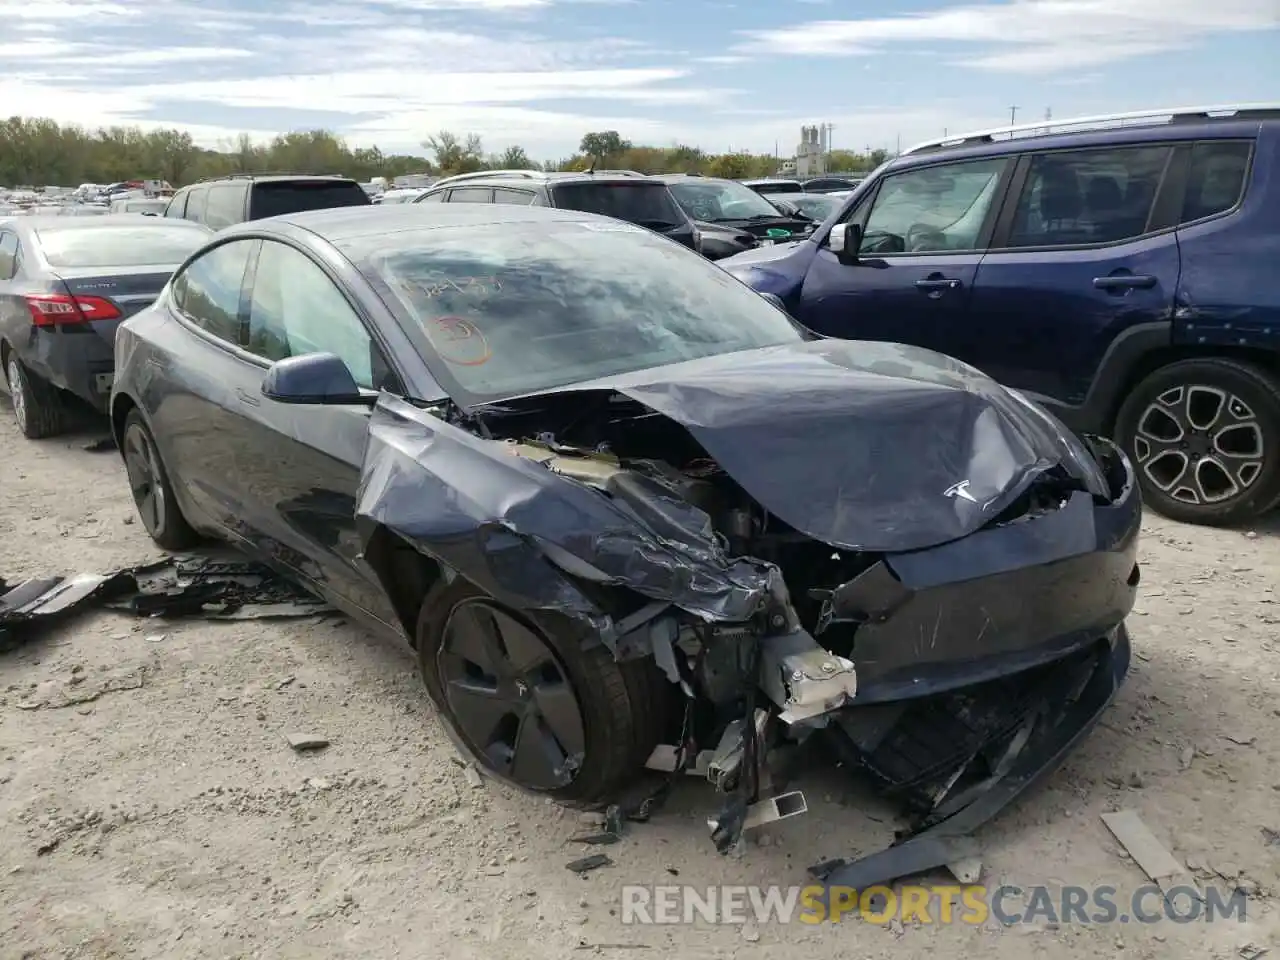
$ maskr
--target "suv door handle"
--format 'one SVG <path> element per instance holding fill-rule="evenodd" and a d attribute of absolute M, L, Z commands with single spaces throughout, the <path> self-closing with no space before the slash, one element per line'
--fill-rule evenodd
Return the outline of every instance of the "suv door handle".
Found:
<path fill-rule="evenodd" d="M 914 286 L 918 289 L 929 291 L 953 290 L 960 288 L 962 282 L 958 279 L 950 278 L 930 278 L 915 281 Z"/>
<path fill-rule="evenodd" d="M 1151 289 L 1157 285 L 1157 277 L 1145 275 L 1116 275 L 1094 278 L 1093 283 L 1094 287 L 1102 290 L 1113 291 L 1132 289 Z"/>

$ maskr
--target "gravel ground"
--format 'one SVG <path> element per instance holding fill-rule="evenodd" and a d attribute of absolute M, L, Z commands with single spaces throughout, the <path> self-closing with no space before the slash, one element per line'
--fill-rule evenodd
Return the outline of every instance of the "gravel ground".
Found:
<path fill-rule="evenodd" d="M 805 782 L 812 813 L 769 829 L 740 859 L 716 856 L 705 830 L 711 790 L 689 778 L 656 819 L 606 850 L 614 865 L 579 877 L 564 864 L 588 851 L 568 840 L 585 829 L 578 815 L 493 784 L 470 786 L 415 674 L 412 656 L 341 622 L 143 624 L 124 615 L 92 612 L 0 658 L 0 957 L 563 957 L 576 950 L 613 955 L 756 957 L 776 946 L 798 947 L 807 956 L 922 957 L 977 955 L 998 960 L 1087 956 L 1233 958 L 1250 943 L 1279 959 L 1280 830 L 1280 631 L 1280 521 L 1247 532 L 1198 529 L 1153 518 L 1145 526 L 1143 593 L 1131 622 L 1137 660 L 1128 684 L 1095 733 L 1046 784 L 981 832 L 985 883 L 1111 885 L 1126 894 L 1146 881 L 1098 819 L 1103 812 L 1130 807 L 1203 882 L 1250 891 L 1246 921 L 1183 924 L 877 925 L 632 926 L 618 920 L 622 883 L 804 883 L 809 862 L 882 846 L 893 825 L 830 771 Z M 21 439 L 0 405 L 1 577 L 112 570 L 157 556 L 133 512 L 118 456 L 81 449 L 88 436 L 35 444 Z M 321 735 L 332 744 L 316 754 L 294 754 L 283 738 L 291 731 Z M 87 702 L 22 710 L 51 691 L 104 692 Z"/>

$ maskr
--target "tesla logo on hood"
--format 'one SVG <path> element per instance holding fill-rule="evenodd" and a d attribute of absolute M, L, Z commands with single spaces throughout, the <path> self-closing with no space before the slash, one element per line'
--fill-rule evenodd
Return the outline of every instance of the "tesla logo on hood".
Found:
<path fill-rule="evenodd" d="M 949 497 L 955 499 L 962 499 L 971 502 L 977 503 L 976 499 L 969 491 L 970 480 L 964 480 L 950 486 L 943 493 L 944 497 Z"/>

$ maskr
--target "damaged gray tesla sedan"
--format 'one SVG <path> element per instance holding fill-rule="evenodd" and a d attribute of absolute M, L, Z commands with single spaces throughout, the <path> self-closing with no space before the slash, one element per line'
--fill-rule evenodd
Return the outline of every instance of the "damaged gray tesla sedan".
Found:
<path fill-rule="evenodd" d="M 579 212 L 487 205 L 407 206 L 311 212 L 239 225 L 221 233 L 181 267 L 154 306 L 123 324 L 117 339 L 113 424 L 143 524 L 160 545 L 178 550 L 204 534 L 238 543 L 373 627 L 405 637 L 416 648 L 427 689 L 460 747 L 490 773 L 532 791 L 642 819 L 659 793 L 641 789 L 646 778 L 702 773 L 726 795 L 712 835 L 722 850 L 755 824 L 805 809 L 798 793 L 780 794 L 786 761 L 819 746 L 906 804 L 914 823 L 888 851 L 819 872 L 856 887 L 951 861 L 962 838 L 1061 758 L 1092 725 L 1124 678 L 1130 656 L 1124 621 L 1134 600 L 1141 505 L 1128 460 L 1107 440 L 1075 437 L 1044 410 L 960 362 L 910 346 L 818 339 L 715 265 L 645 229 Z"/>

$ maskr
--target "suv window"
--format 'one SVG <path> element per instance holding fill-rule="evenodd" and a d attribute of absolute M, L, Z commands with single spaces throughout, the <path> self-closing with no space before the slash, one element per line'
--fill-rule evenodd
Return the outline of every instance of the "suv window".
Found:
<path fill-rule="evenodd" d="M 533 195 L 531 192 L 507 188 L 495 188 L 493 192 L 493 199 L 495 203 L 522 205 L 530 205 L 533 199 Z"/>
<path fill-rule="evenodd" d="M 432 191 L 411 202 L 419 203 L 443 202 L 445 190 Z"/>
<path fill-rule="evenodd" d="M 16 235 L 12 233 L 0 233 L 0 280 L 7 280 L 12 278 L 16 271 L 18 241 Z"/>
<path fill-rule="evenodd" d="M 449 202 L 454 203 L 460 202 L 477 203 L 491 203 L 492 191 L 490 187 L 462 187 L 451 190 L 449 196 Z"/>
<path fill-rule="evenodd" d="M 303 253 L 283 243 L 264 240 L 255 272 L 250 307 L 248 350 L 270 361 L 319 352 L 333 353 L 344 361 L 360 387 L 369 388 L 386 383 L 387 368 L 361 319 L 339 289 L 320 266 Z"/>
<path fill-rule="evenodd" d="M 182 191 L 175 195 L 168 204 L 163 213 L 164 216 L 170 218 L 185 218 L 185 212 L 190 191 Z"/>
<path fill-rule="evenodd" d="M 209 187 L 200 186 L 192 189 L 188 196 L 186 208 L 183 216 L 187 219 L 202 223 L 204 219 Z"/>
<path fill-rule="evenodd" d="M 1244 188 L 1252 145 L 1251 141 L 1210 141 L 1196 144 L 1192 150 L 1186 195 L 1180 221 L 1184 223 L 1205 218 L 1230 210 L 1239 202 Z"/>
<path fill-rule="evenodd" d="M 257 181 L 252 184 L 250 220 L 314 210 L 340 207 L 371 205 L 371 200 L 357 182 L 348 180 L 282 180 L 278 181 Z"/>
<path fill-rule="evenodd" d="M 1031 157 L 1027 180 L 1016 208 L 1008 247 L 1055 246 L 1113 243 L 1137 237 L 1147 232 L 1149 221 L 1171 148 L 1166 145 L 1048 153 Z"/>
<path fill-rule="evenodd" d="M 245 196 L 246 184 L 242 182 L 216 184 L 210 188 L 203 222 L 212 229 L 217 230 L 243 221 L 245 216 Z"/>
<path fill-rule="evenodd" d="M 978 248 L 982 229 L 993 204 L 1000 177 L 1011 161 L 1005 157 L 958 163 L 936 165 L 887 176 L 880 185 L 864 225 L 860 252 L 879 254 L 914 253 L 973 250 Z"/>
<path fill-rule="evenodd" d="M 603 215 L 655 229 L 674 227 L 687 221 L 687 217 L 675 202 L 666 184 L 656 181 L 644 182 L 629 181 L 558 183 L 553 188 L 555 207 Z"/>
<path fill-rule="evenodd" d="M 175 303 L 190 322 L 221 340 L 237 345 L 241 343 L 241 329 L 239 311 L 244 275 L 252 251 L 258 241 L 246 239 L 222 244 L 209 250 L 195 260 L 173 280 L 172 295 Z"/>

